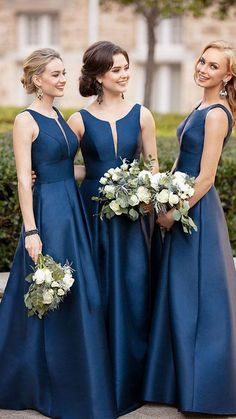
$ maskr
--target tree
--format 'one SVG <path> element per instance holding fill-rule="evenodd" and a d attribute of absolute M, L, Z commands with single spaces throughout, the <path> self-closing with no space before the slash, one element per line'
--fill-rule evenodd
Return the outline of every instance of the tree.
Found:
<path fill-rule="evenodd" d="M 117 3 L 123 6 L 133 6 L 135 11 L 143 16 L 146 22 L 147 32 L 147 41 L 148 45 L 147 58 L 145 64 L 145 84 L 144 105 L 150 108 L 151 95 L 154 75 L 155 67 L 155 49 L 157 41 L 156 34 L 156 29 L 162 19 L 185 14 L 190 13 L 197 17 L 203 15 L 205 9 L 214 6 L 214 16 L 219 18 L 224 19 L 228 12 L 230 7 L 236 5 L 236 0 L 100 0 L 102 5 L 107 5 L 113 3 Z"/>

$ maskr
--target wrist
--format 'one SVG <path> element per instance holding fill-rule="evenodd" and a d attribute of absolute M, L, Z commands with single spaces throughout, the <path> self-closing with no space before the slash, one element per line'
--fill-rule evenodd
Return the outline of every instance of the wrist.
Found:
<path fill-rule="evenodd" d="M 32 229 L 26 230 L 25 231 L 24 236 L 26 237 L 34 235 L 39 235 L 39 232 L 37 228 Z"/>

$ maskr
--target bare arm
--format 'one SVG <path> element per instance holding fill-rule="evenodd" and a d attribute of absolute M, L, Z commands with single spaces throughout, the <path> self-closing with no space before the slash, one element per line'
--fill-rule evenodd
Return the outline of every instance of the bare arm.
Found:
<path fill-rule="evenodd" d="M 142 136 L 143 154 L 144 160 L 147 160 L 150 155 L 154 160 L 153 165 L 153 173 L 155 173 L 159 171 L 159 166 L 157 154 L 156 136 L 155 123 L 154 119 L 150 111 L 146 108 L 142 106 L 141 109 L 141 126 Z"/>
<path fill-rule="evenodd" d="M 228 129 L 228 119 L 226 113 L 220 108 L 214 108 L 208 112 L 205 123 L 205 131 L 204 144 L 200 168 L 200 172 L 196 179 L 194 196 L 189 201 L 191 208 L 207 193 L 214 183 L 218 165 L 222 150 L 224 139 L 226 137 Z M 173 210 L 171 210 L 166 214 L 161 214 L 157 221 L 164 227 L 170 229 L 174 222 L 173 217 Z"/>
<path fill-rule="evenodd" d="M 37 135 L 36 130 L 38 129 L 35 122 L 34 124 L 31 117 L 24 112 L 16 117 L 13 129 L 13 143 L 16 165 L 18 181 L 18 189 L 20 205 L 24 224 L 26 231 L 33 230 L 37 227 L 35 221 L 33 210 L 32 188 L 31 171 L 31 151 L 32 141 Z M 36 234 L 25 238 L 25 246 L 29 254 L 36 263 L 39 256 L 38 255 L 42 250 L 42 244 L 39 236 Z"/>
<path fill-rule="evenodd" d="M 74 132 L 76 135 L 78 139 L 78 141 L 80 141 L 84 134 L 85 129 L 81 115 L 79 112 L 75 112 L 75 113 L 71 115 L 67 122 L 70 127 Z M 74 172 L 75 178 L 76 180 L 81 181 L 85 178 L 86 172 L 85 167 L 81 165 L 74 165 Z"/>

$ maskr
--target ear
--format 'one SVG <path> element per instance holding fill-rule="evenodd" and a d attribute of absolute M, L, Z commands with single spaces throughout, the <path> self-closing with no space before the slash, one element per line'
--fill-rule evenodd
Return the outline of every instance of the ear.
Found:
<path fill-rule="evenodd" d="M 232 79 L 233 75 L 231 74 L 229 74 L 225 76 L 223 82 L 223 83 L 227 83 Z"/>
<path fill-rule="evenodd" d="M 96 77 L 96 81 L 100 84 L 102 84 L 102 79 L 100 77 Z"/>
<path fill-rule="evenodd" d="M 39 76 L 35 75 L 32 77 L 32 80 L 34 84 L 37 88 L 41 87 L 41 81 Z"/>

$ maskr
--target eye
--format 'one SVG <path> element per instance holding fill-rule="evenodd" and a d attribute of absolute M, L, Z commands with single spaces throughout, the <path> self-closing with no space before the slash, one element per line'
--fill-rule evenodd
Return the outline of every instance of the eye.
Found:
<path fill-rule="evenodd" d="M 205 64 L 205 60 L 201 57 L 199 60 L 199 63 L 204 64 Z"/>
<path fill-rule="evenodd" d="M 211 69 L 217 70 L 218 68 L 215 64 L 211 64 L 210 68 L 211 66 Z"/>

